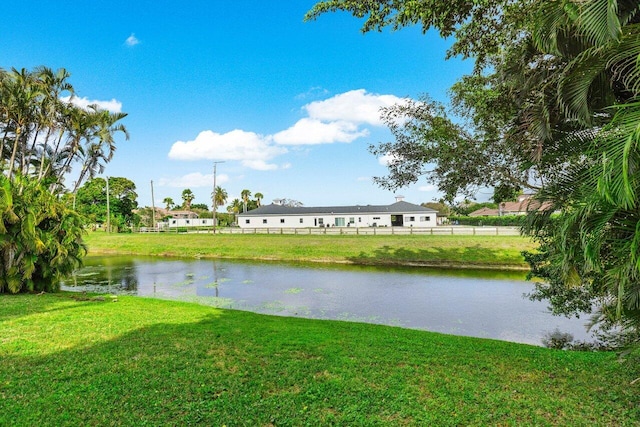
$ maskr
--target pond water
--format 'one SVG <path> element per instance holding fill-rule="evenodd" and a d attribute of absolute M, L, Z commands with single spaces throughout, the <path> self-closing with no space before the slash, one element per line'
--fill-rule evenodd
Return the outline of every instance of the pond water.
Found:
<path fill-rule="evenodd" d="M 530 301 L 525 295 L 533 290 L 533 284 L 524 280 L 524 273 L 516 273 L 405 268 L 310 265 L 205 260 L 128 257 L 88 257 L 84 267 L 63 283 L 63 290 L 116 293 L 197 302 L 223 308 L 237 309 L 267 314 L 376 323 L 452 334 L 495 339 L 540 345 L 544 335 L 557 329 L 572 334 L 576 340 L 589 340 L 589 335 L 585 329 L 586 317 L 569 319 L 550 315 L 546 303 Z"/>

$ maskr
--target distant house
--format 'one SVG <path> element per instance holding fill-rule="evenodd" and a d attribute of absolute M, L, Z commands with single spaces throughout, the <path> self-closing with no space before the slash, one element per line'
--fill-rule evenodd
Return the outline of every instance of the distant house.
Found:
<path fill-rule="evenodd" d="M 496 216 L 519 215 L 525 215 L 530 212 L 540 210 L 545 208 L 548 204 L 542 204 L 538 201 L 533 199 L 531 194 L 525 194 L 518 197 L 518 200 L 514 202 L 504 202 L 499 204 L 499 208 L 495 209 L 484 207 L 470 213 L 469 216 L 475 217 L 484 216 Z"/>
<path fill-rule="evenodd" d="M 169 211 L 168 210 L 167 215 L 171 216 L 171 218 L 176 219 L 195 219 L 199 217 L 199 216 L 196 212 L 183 210 L 172 210 L 174 211 Z"/>
<path fill-rule="evenodd" d="M 342 206 L 324 207 L 293 207 L 276 204 L 267 205 L 238 215 L 238 225 L 242 228 L 295 228 L 318 227 L 433 227 L 437 225 L 437 211 L 432 209 L 409 203 L 398 197 L 396 203 L 389 205 Z"/>
<path fill-rule="evenodd" d="M 500 212 L 498 209 L 493 209 L 485 207 L 482 208 L 477 210 L 470 213 L 469 212 L 469 216 L 473 217 L 486 216 L 499 216 Z"/>
<path fill-rule="evenodd" d="M 213 226 L 213 218 L 204 218 L 200 219 L 198 213 L 191 211 L 182 211 L 176 210 L 174 211 L 168 211 L 167 215 L 171 217 L 166 220 L 164 227 L 174 228 L 177 227 L 206 227 Z"/>

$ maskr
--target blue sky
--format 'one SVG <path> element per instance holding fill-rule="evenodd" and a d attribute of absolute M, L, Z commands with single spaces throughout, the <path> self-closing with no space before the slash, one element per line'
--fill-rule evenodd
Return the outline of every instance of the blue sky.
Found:
<path fill-rule="evenodd" d="M 153 179 L 156 206 L 167 196 L 180 203 L 182 190 L 189 187 L 195 195 L 194 203 L 209 203 L 213 182 L 213 161 L 225 161 L 217 166 L 217 183 L 227 190 L 232 200 L 244 189 L 264 194 L 266 203 L 277 198 L 295 199 L 307 206 L 392 203 L 394 194 L 373 184 L 371 177 L 387 174 L 383 162 L 368 152 L 367 145 L 392 138 L 389 132 L 379 121 L 378 108 L 408 97 L 416 98 L 423 93 L 446 103 L 448 87 L 473 67 L 470 61 L 444 60 L 449 41 L 443 40 L 435 33 L 422 34 L 418 28 L 362 34 L 360 21 L 344 13 L 327 14 L 312 22 L 303 23 L 304 13 L 314 4 L 313 0 L 281 0 L 270 2 L 253 0 L 165 1 L 27 1 L 21 3 L 19 16 L 4 20 L 0 30 L 0 68 L 32 68 L 39 65 L 69 70 L 78 101 L 99 102 L 107 108 L 129 113 L 123 123 L 132 135 L 128 142 L 120 137 L 115 158 L 107 167 L 105 175 L 126 177 L 136 182 L 140 206 L 151 206 L 151 183 Z M 430 185 L 424 181 L 399 191 L 409 202 L 420 203 L 439 197 Z"/>

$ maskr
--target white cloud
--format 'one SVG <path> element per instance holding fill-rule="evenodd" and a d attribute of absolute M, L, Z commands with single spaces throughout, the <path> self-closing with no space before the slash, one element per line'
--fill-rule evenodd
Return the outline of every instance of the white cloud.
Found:
<path fill-rule="evenodd" d="M 359 89 L 343 93 L 322 101 L 315 101 L 304 106 L 310 118 L 325 121 L 346 121 L 358 124 L 363 123 L 375 126 L 384 126 L 380 116 L 380 108 L 387 107 L 403 102 L 403 99 L 392 95 L 383 95 L 367 93 L 365 89 Z"/>
<path fill-rule="evenodd" d="M 132 34 L 125 40 L 125 44 L 128 46 L 132 47 L 140 43 L 140 39 L 136 38 L 134 33 L 130 33 Z"/>
<path fill-rule="evenodd" d="M 69 102 L 81 108 L 86 110 L 89 105 L 96 105 L 100 109 L 107 110 L 114 113 L 118 113 L 122 111 L 122 103 L 114 99 L 109 101 L 97 100 L 90 100 L 86 97 L 80 98 L 73 96 L 60 97 L 60 100 L 64 102 Z"/>
<path fill-rule="evenodd" d="M 379 157 L 378 160 L 379 163 L 384 166 L 388 166 L 398 162 L 400 161 L 400 157 L 396 155 L 392 154 L 386 154 L 384 155 Z"/>
<path fill-rule="evenodd" d="M 307 92 L 299 94 L 295 96 L 295 99 L 300 100 L 302 100 L 310 98 L 319 98 L 325 96 L 329 94 L 329 91 L 319 86 L 314 86 L 316 87 L 311 87 Z"/>
<path fill-rule="evenodd" d="M 170 159 L 183 160 L 235 160 L 240 161 L 247 167 L 260 170 L 268 170 L 277 169 L 276 165 L 269 164 L 266 162 L 287 152 L 285 148 L 276 146 L 271 143 L 271 137 L 267 137 L 251 132 L 236 130 L 221 134 L 208 130 L 199 133 L 195 140 L 187 141 L 178 141 L 173 144 L 168 155 Z"/>
<path fill-rule="evenodd" d="M 243 160 L 242 163 L 245 166 L 255 170 L 260 170 L 264 171 L 269 170 L 275 170 L 279 168 L 276 164 L 272 164 L 268 163 L 263 160 Z"/>
<path fill-rule="evenodd" d="M 380 108 L 405 102 L 405 99 L 392 95 L 383 95 L 368 93 L 363 88 L 346 92 L 321 101 L 314 101 L 303 106 L 302 110 L 307 115 L 288 128 L 272 135 L 263 135 L 238 129 L 222 134 L 209 130 L 201 132 L 193 141 L 178 141 L 173 144 L 168 155 L 170 159 L 183 160 L 226 160 L 239 161 L 246 167 L 258 170 L 270 170 L 290 168 L 290 164 L 286 163 L 280 166 L 270 161 L 290 151 L 283 146 L 307 146 L 319 144 L 348 143 L 360 138 L 369 136 L 370 132 L 365 126 L 383 126 L 380 116 Z M 391 159 L 388 155 L 380 159 L 381 164 L 388 165 Z M 310 92 L 324 90 L 320 88 L 312 88 Z"/>
<path fill-rule="evenodd" d="M 424 186 L 420 186 L 418 189 L 418 191 L 425 192 L 429 192 L 437 190 L 435 189 L 437 188 L 433 185 L 428 185 Z"/>
<path fill-rule="evenodd" d="M 209 187 L 213 188 L 213 174 L 202 174 L 197 172 L 185 175 L 181 177 L 171 178 L 162 178 L 158 181 L 158 185 L 162 187 L 181 188 L 192 188 Z M 219 185 L 229 181 L 228 175 L 224 174 L 216 174 L 216 185 Z"/>
<path fill-rule="evenodd" d="M 287 130 L 276 133 L 272 138 L 276 143 L 284 145 L 304 145 L 321 144 L 339 142 L 351 142 L 360 137 L 366 136 L 370 133 L 365 129 L 360 131 L 357 125 L 353 123 L 345 121 L 337 121 L 326 123 L 319 120 L 308 118 L 303 118 Z"/>

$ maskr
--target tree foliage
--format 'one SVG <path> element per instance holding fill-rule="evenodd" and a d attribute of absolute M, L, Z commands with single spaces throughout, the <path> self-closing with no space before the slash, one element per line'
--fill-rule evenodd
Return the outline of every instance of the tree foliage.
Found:
<path fill-rule="evenodd" d="M 549 298 L 556 312 L 568 314 L 598 305 L 603 323 L 623 325 L 636 334 L 640 329 L 640 212 L 638 201 L 640 183 L 640 2 L 627 0 L 566 0 L 548 1 L 518 0 L 442 1 L 381 0 L 325 0 L 315 5 L 306 18 L 315 19 L 324 12 L 342 10 L 364 19 L 363 31 L 378 30 L 388 26 L 394 29 L 416 24 L 456 38 L 449 54 L 476 58 L 474 73 L 459 80 L 451 89 L 452 112 L 463 121 L 460 125 L 448 118 L 442 107 L 426 98 L 390 107 L 381 113 L 396 140 L 373 147 L 372 152 L 390 159 L 390 175 L 379 182 L 393 189 L 425 177 L 437 185 L 449 201 L 460 194 L 471 196 L 479 186 L 494 186 L 501 200 L 520 187 L 533 192 L 549 208 L 531 215 L 524 231 L 541 243 L 540 252 L 527 255 L 534 275 L 544 279 L 534 297 Z"/>
<path fill-rule="evenodd" d="M 109 181 L 109 210 L 111 215 L 110 222 L 115 225 L 122 231 L 127 227 L 132 225 L 135 218 L 134 210 L 138 207 L 136 188 L 135 183 L 126 178 L 120 177 L 108 177 Z M 106 179 L 102 178 L 95 178 L 88 181 L 77 191 L 76 198 L 76 211 L 82 215 L 88 224 L 105 224 L 107 219 L 107 192 Z"/>
<path fill-rule="evenodd" d="M 54 71 L 45 67 L 39 67 L 31 71 L 26 69 L 0 70 L 0 271 L 0 292 L 47 291 L 58 289 L 58 279 L 78 266 L 85 250 L 81 243 L 82 223 L 80 216 L 69 208 L 72 197 L 66 194 L 65 179 L 74 170 L 76 178 L 73 190 L 103 170 L 105 164 L 111 160 L 115 150 L 115 134 L 120 133 L 128 137 L 125 127 L 118 122 L 127 114 L 110 112 L 91 105 L 84 109 L 73 104 L 74 89 L 68 81 L 70 75 L 64 68 Z"/>
<path fill-rule="evenodd" d="M 195 198 L 195 196 L 191 189 L 186 189 L 182 190 L 181 197 L 183 201 L 183 208 L 187 211 L 191 209 L 191 204 L 192 202 Z"/>
<path fill-rule="evenodd" d="M 26 177 L 17 172 L 11 179 L 0 173 L 0 293 L 8 292 L 13 293 L 29 291 L 54 291 L 59 289 L 59 280 L 81 265 L 81 257 L 87 252 L 81 240 L 83 230 L 81 217 L 70 209 L 33 177 Z"/>
<path fill-rule="evenodd" d="M 25 69 L 6 71 L 0 70 L 0 157 L 2 168 L 10 179 L 16 173 L 32 177 L 49 186 L 52 192 L 63 191 L 64 178 L 76 166 L 78 175 L 74 188 L 78 188 L 85 179 L 90 178 L 103 171 L 105 164 L 111 160 L 115 151 L 114 134 L 121 133 L 128 138 L 126 128 L 118 122 L 127 115 L 101 109 L 96 105 L 91 105 L 84 109 L 75 105 L 70 101 L 75 92 L 67 79 L 71 76 L 64 68 L 55 72 L 45 67 L 38 67 L 33 72 Z"/>

